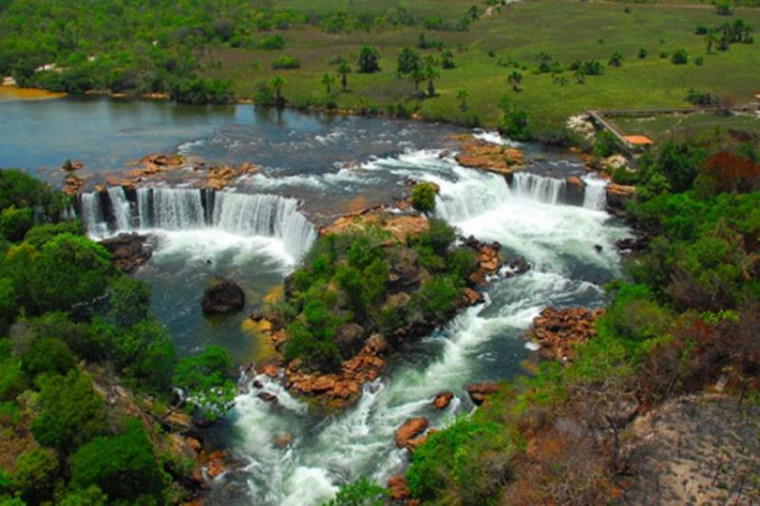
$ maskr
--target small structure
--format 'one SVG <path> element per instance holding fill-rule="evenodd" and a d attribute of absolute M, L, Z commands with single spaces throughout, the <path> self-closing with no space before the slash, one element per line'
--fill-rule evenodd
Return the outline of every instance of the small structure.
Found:
<path fill-rule="evenodd" d="M 647 137 L 643 135 L 627 135 L 623 137 L 623 138 L 629 147 L 633 150 L 640 150 L 645 148 L 653 144 L 653 141 Z"/>

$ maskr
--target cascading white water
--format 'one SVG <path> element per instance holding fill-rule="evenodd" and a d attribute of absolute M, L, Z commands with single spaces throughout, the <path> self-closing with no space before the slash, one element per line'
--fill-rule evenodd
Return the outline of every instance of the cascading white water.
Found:
<path fill-rule="evenodd" d="M 129 201 L 123 187 L 109 187 L 107 194 L 112 210 L 112 227 L 102 209 L 100 193 L 83 193 L 80 200 L 81 214 L 90 235 L 103 238 L 109 234 L 135 230 L 186 231 L 210 228 L 245 237 L 257 236 L 274 238 L 282 241 L 282 248 L 293 260 L 297 260 L 310 246 L 316 237 L 314 226 L 298 211 L 298 200 L 272 195 L 241 194 L 217 191 L 213 195 L 213 208 L 207 213 L 208 204 L 204 205 L 204 192 L 198 189 L 142 188 L 137 190 L 134 204 Z"/>
<path fill-rule="evenodd" d="M 604 210 L 606 207 L 606 195 L 607 181 L 604 180 L 593 174 L 588 174 L 581 178 L 585 184 L 584 200 L 583 207 L 595 210 Z"/>
<path fill-rule="evenodd" d="M 112 208 L 114 218 L 117 230 L 127 230 L 131 228 L 131 208 L 123 187 L 118 186 L 114 187 L 109 187 L 107 191 Z"/>
<path fill-rule="evenodd" d="M 279 396 L 278 406 L 258 399 L 256 390 L 239 395 L 231 419 L 241 439 L 234 448 L 235 455 L 249 464 L 244 469 L 252 505 L 318 505 L 332 497 L 339 484 L 365 475 L 383 485 L 391 475 L 401 472 L 408 461 L 407 451 L 395 448 L 393 431 L 411 416 L 426 416 L 436 428 L 447 425 L 457 413 L 472 407 L 463 388 L 471 382 L 508 377 L 518 371 L 517 363 L 526 352 L 521 335 L 544 306 L 595 305 L 602 303 L 601 284 L 618 272 L 618 257 L 613 246 L 616 240 L 627 235 L 627 229 L 609 222 L 607 214 L 578 206 L 559 205 L 555 181 L 521 179 L 519 184 L 510 188 L 502 176 L 459 167 L 451 158 L 439 159 L 439 152 L 419 152 L 389 159 L 373 160 L 365 170 L 388 170 L 401 177 L 436 182 L 441 188 L 435 213 L 459 228 L 462 233 L 488 241 L 499 241 L 508 255 L 522 255 L 533 265 L 533 270 L 511 279 L 501 278 L 489 285 L 485 304 L 467 309 L 440 334 L 425 338 L 415 351 L 405 350 L 391 376 L 366 386 L 359 403 L 343 413 L 324 419 L 308 413 L 307 405 L 290 397 L 280 386 L 261 376 L 264 389 Z M 454 392 L 457 397 L 447 409 L 439 413 L 430 404 L 435 394 L 445 389 Z M 286 432 L 294 439 L 282 448 L 275 443 Z"/>
<path fill-rule="evenodd" d="M 516 172 L 513 176 L 512 191 L 517 195 L 537 201 L 555 205 L 560 203 L 565 191 L 567 183 L 564 179 L 560 179 L 542 176 L 527 172 Z"/>

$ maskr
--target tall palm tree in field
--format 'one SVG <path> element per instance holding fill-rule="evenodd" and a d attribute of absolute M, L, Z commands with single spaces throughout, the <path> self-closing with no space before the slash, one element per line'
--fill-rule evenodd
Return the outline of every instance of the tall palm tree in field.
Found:
<path fill-rule="evenodd" d="M 321 82 L 326 88 L 326 92 L 329 96 L 331 93 L 332 87 L 335 83 L 336 81 L 335 77 L 331 74 L 329 73 L 325 73 L 322 78 Z"/>
<path fill-rule="evenodd" d="M 705 41 L 707 45 L 707 54 L 712 53 L 713 46 L 719 42 L 719 40 L 714 30 L 710 28 L 705 36 Z"/>
<path fill-rule="evenodd" d="M 287 82 L 280 76 L 276 76 L 271 79 L 269 84 L 270 88 L 274 91 L 275 95 L 275 104 L 277 108 L 284 108 L 285 102 L 282 92 Z"/>
<path fill-rule="evenodd" d="M 347 61 L 343 60 L 338 64 L 337 72 L 341 78 L 341 86 L 343 92 L 347 92 L 347 75 L 351 73 L 352 71 L 351 67 Z"/>

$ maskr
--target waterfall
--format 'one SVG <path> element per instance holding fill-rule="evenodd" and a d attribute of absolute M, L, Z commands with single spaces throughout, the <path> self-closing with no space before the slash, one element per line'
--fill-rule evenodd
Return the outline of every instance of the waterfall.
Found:
<path fill-rule="evenodd" d="M 81 194 L 79 205 L 79 212 L 87 228 L 89 234 L 95 237 L 103 237 L 124 231 L 157 229 L 171 231 L 177 231 L 213 228 L 241 236 L 259 236 L 276 238 L 282 241 L 284 250 L 295 259 L 302 255 L 316 238 L 316 231 L 309 221 L 298 210 L 298 200 L 273 195 L 243 194 L 195 189 L 141 188 L 129 194 L 121 187 L 111 187 L 104 193 L 93 192 Z"/>
<path fill-rule="evenodd" d="M 583 207 L 595 210 L 604 210 L 606 207 L 606 189 L 608 182 L 593 174 L 588 174 L 588 175 L 581 177 L 585 184 L 585 189 Z"/>
<path fill-rule="evenodd" d="M 563 203 L 567 182 L 563 179 L 559 179 L 537 175 L 532 173 L 524 172 L 518 172 L 513 175 L 512 187 L 511 188 L 514 195 L 519 196 L 544 203 L 555 205 Z"/>
<path fill-rule="evenodd" d="M 126 230 L 131 228 L 131 207 L 123 187 L 118 186 L 114 187 L 110 187 L 107 189 L 108 197 L 112 207 L 112 213 L 115 224 L 116 230 Z"/>

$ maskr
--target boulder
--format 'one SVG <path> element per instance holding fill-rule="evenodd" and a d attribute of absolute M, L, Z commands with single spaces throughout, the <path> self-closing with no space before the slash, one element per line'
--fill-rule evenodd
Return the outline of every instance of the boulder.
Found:
<path fill-rule="evenodd" d="M 101 245 L 107 249 L 111 254 L 112 261 L 117 268 L 124 272 L 131 272 L 151 258 L 152 252 L 147 244 L 148 236 L 134 233 L 124 233 L 114 237 L 101 241 Z"/>
<path fill-rule="evenodd" d="M 433 402 L 434 407 L 439 410 L 442 410 L 449 406 L 450 403 L 454 396 L 452 392 L 447 391 L 437 394 Z"/>
<path fill-rule="evenodd" d="M 257 397 L 265 402 L 272 403 L 276 403 L 278 399 L 277 396 L 271 393 L 267 392 L 262 392 L 258 394 L 257 393 Z"/>
<path fill-rule="evenodd" d="M 407 448 L 410 441 L 419 435 L 428 428 L 429 424 L 428 420 L 424 417 L 417 417 L 408 420 L 398 428 L 395 434 L 395 440 L 398 448 Z"/>
<path fill-rule="evenodd" d="M 488 396 L 495 393 L 499 390 L 498 384 L 491 382 L 484 382 L 467 386 L 467 392 L 474 404 L 478 405 L 478 406 L 483 404 Z"/>
<path fill-rule="evenodd" d="M 611 183 L 607 186 L 606 193 L 607 191 L 607 205 L 608 209 L 617 214 L 621 214 L 625 212 L 626 205 L 627 201 L 634 197 L 637 191 L 635 186 L 628 186 Z"/>
<path fill-rule="evenodd" d="M 362 339 L 365 331 L 363 327 L 355 323 L 348 323 L 339 327 L 336 331 L 334 339 L 335 343 L 342 352 L 348 351 L 352 354 L 360 348 L 362 343 Z"/>
<path fill-rule="evenodd" d="M 280 448 L 284 448 L 288 446 L 292 442 L 294 438 L 293 433 L 285 431 L 278 433 L 273 436 L 273 443 L 275 447 Z"/>
<path fill-rule="evenodd" d="M 484 301 L 484 299 L 482 295 L 471 288 L 465 287 L 462 292 L 462 299 L 466 306 L 470 306 L 478 304 Z"/>
<path fill-rule="evenodd" d="M 203 311 L 207 314 L 223 314 L 242 309 L 245 303 L 245 295 L 241 287 L 233 281 L 229 279 L 219 276 L 214 276 L 209 282 L 204 292 L 202 303 Z"/>

